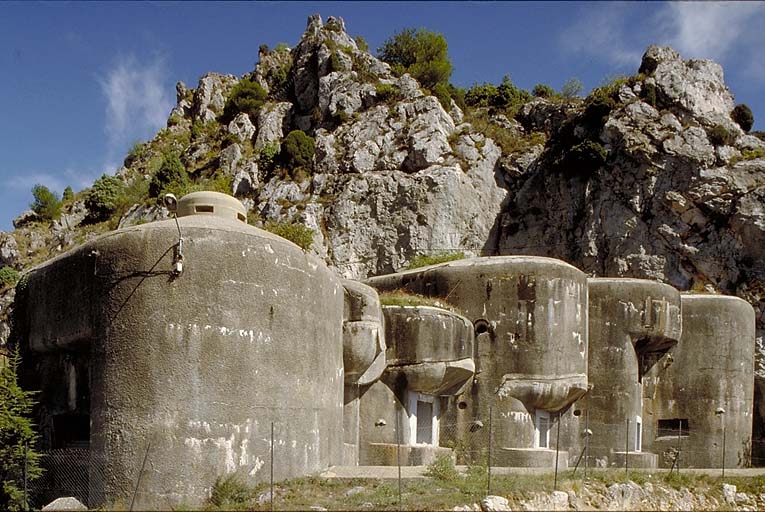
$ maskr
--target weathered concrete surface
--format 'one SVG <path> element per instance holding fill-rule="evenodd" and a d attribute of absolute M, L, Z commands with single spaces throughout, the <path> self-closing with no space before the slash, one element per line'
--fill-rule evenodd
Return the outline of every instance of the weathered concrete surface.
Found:
<path fill-rule="evenodd" d="M 555 468 L 556 462 L 556 449 L 510 448 L 500 448 L 494 457 L 492 463 L 498 466 L 507 467 L 542 468 Z M 557 457 L 558 470 L 564 470 L 568 468 L 569 453 L 564 450 L 560 450 Z"/>
<path fill-rule="evenodd" d="M 474 325 L 476 332 L 474 351 L 477 377 L 473 385 L 451 403 L 445 417 L 445 422 L 458 424 L 457 437 L 472 440 L 476 452 L 485 445 L 484 432 L 469 433 L 472 421 L 479 419 L 487 425 L 490 409 L 493 415 L 494 441 L 498 447 L 529 448 L 533 446 L 535 408 L 552 412 L 562 411 L 561 443 L 576 448 L 580 434 L 578 425 L 579 419 L 566 411 L 587 389 L 587 287 L 585 274 L 561 261 L 547 258 L 506 256 L 500 257 L 466 259 L 370 279 L 367 283 L 381 290 L 402 289 L 443 300 L 457 307 Z M 462 409 L 454 406 L 464 401 Z"/>
<path fill-rule="evenodd" d="M 374 289 L 364 284 L 344 279 L 343 361 L 345 374 L 344 385 L 344 464 L 349 465 L 358 464 L 359 456 L 359 447 L 360 399 L 362 386 L 367 386 L 380 378 L 386 367 L 386 346 L 382 312 L 378 295 Z"/>
<path fill-rule="evenodd" d="M 679 340 L 681 332 L 680 293 L 669 285 L 647 280 L 618 278 L 596 278 L 588 280 L 589 292 L 589 376 L 592 388 L 584 402 L 584 410 L 588 417 L 588 428 L 593 432 L 589 446 L 589 453 L 601 467 L 624 464 L 624 451 L 640 451 L 637 423 L 640 417 L 641 425 L 650 419 L 642 417 L 642 376 L 658 358 Z M 655 462 L 655 457 L 648 457 L 635 463 L 643 464 Z"/>
<path fill-rule="evenodd" d="M 381 443 L 370 443 L 367 449 L 367 456 L 366 454 L 367 465 L 380 465 L 395 466 L 399 464 L 403 466 L 426 466 L 432 463 L 440 456 L 452 456 L 452 450 L 448 448 L 426 445 L 401 445 Z"/>
<path fill-rule="evenodd" d="M 172 220 L 131 227 L 102 236 L 31 271 L 19 290 L 15 338 L 28 341 L 24 372 L 27 385 L 40 391 L 42 409 L 68 406 L 89 416 L 89 447 L 95 458 L 106 461 L 102 472 L 91 472 L 90 493 L 104 504 L 128 503 L 146 449 L 149 456 L 135 507 L 146 509 L 201 504 L 219 475 L 239 470 L 257 481 L 268 477 L 270 425 L 274 421 L 280 463 L 274 467 L 277 480 L 312 473 L 343 461 L 343 287 L 341 281 L 319 261 L 285 240 L 235 220 L 194 215 L 178 219 L 183 234 L 184 272 L 176 277 L 171 271 L 178 231 Z M 39 424 L 57 427 L 56 421 L 44 412 Z M 72 359 L 71 371 L 61 364 L 61 359 Z"/>
<path fill-rule="evenodd" d="M 645 424 L 644 449 L 659 454 L 659 464 L 665 466 L 672 464 L 668 452 L 678 447 L 677 432 L 657 431 L 659 420 L 683 420 L 683 430 L 679 440 L 681 467 L 719 467 L 722 462 L 723 426 L 726 435 L 725 467 L 747 467 L 750 463 L 753 399 L 754 331 L 754 311 L 750 304 L 736 297 L 716 295 L 690 295 L 681 296 L 683 323 L 683 332 L 679 343 L 657 362 L 644 378 L 644 396 Z M 724 414 L 715 414 L 719 407 L 725 410 Z"/>
<path fill-rule="evenodd" d="M 424 306 L 402 306 L 384 305 L 382 309 L 385 321 L 385 337 L 388 341 L 386 358 L 388 365 L 381 381 L 360 391 L 361 407 L 359 426 L 360 461 L 364 464 L 396 464 L 396 443 L 406 447 L 402 454 L 402 464 L 429 464 L 438 455 L 452 451 L 437 446 L 437 423 L 442 413 L 443 396 L 458 394 L 473 377 L 475 367 L 472 359 L 474 334 L 472 323 L 465 317 L 444 309 Z M 417 418 L 416 401 L 424 397 L 411 395 L 420 393 L 433 402 L 432 416 Z M 433 436 L 430 444 L 414 444 L 412 428 L 425 428 Z"/>

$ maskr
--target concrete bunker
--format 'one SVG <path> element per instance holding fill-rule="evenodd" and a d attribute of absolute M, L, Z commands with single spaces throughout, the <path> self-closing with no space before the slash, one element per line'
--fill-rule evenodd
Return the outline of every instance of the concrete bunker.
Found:
<path fill-rule="evenodd" d="M 309 474 L 344 462 L 344 356 L 360 351 L 374 355 L 349 361 L 353 378 L 373 380 L 383 369 L 375 355 L 384 351 L 383 338 L 374 336 L 374 306 L 365 329 L 348 334 L 351 307 L 343 281 L 323 264 L 288 241 L 241 222 L 242 207 L 225 195 L 205 193 L 180 199 L 178 225 L 173 219 L 127 228 L 101 236 L 32 270 L 19 290 L 15 337 L 26 340 L 24 378 L 26 387 L 39 390 L 43 449 L 85 448 L 88 460 L 102 464 L 87 483 L 89 507 L 128 505 L 146 446 L 152 470 L 143 475 L 136 508 L 166 508 L 203 503 L 218 476 L 237 471 L 256 481 L 267 478 L 272 421 L 278 446 L 287 446 L 274 469 L 277 479 Z M 198 202 L 215 198 L 213 212 L 196 213 Z M 182 244 L 184 266 L 180 275 L 173 266 Z"/>
<path fill-rule="evenodd" d="M 653 281 L 633 279 L 595 278 L 588 280 L 589 292 L 589 372 L 592 389 L 582 403 L 591 435 L 588 451 L 596 466 L 605 467 L 613 466 L 624 467 L 626 456 L 628 467 L 657 467 L 657 455 L 643 449 L 644 421 L 654 421 L 651 412 L 644 413 L 642 378 L 663 354 L 678 342 L 681 332 L 680 293 L 669 285 Z"/>
<path fill-rule="evenodd" d="M 681 298 L 683 331 L 678 344 L 668 350 L 647 373 L 644 379 L 644 405 L 646 412 L 654 420 L 645 424 L 644 446 L 658 454 L 660 467 L 669 467 L 676 462 L 685 467 L 720 467 L 724 456 L 725 467 L 749 467 L 751 459 L 751 444 L 754 378 L 754 347 L 755 325 L 754 310 L 750 304 L 736 297 L 704 294 L 682 294 Z M 679 448 L 679 462 L 676 455 Z"/>
<path fill-rule="evenodd" d="M 508 256 L 462 260 L 370 279 L 366 282 L 380 290 L 401 289 L 446 301 L 461 310 L 473 325 L 476 335 L 474 350 L 476 377 L 474 384 L 450 401 L 446 415 L 473 444 L 470 452 L 478 454 L 487 441 L 480 436 L 467 435 L 476 420 L 487 420 L 491 411 L 494 422 L 494 441 L 498 448 L 493 460 L 497 465 L 553 467 L 555 452 L 550 429 L 560 421 L 563 439 L 570 444 L 570 439 L 579 438 L 578 418 L 572 415 L 569 407 L 587 391 L 587 287 L 585 274 L 570 265 L 555 259 L 521 256 Z M 564 450 L 560 456 L 561 464 L 566 464 L 568 453 Z"/>
<path fill-rule="evenodd" d="M 445 411 L 447 398 L 459 394 L 468 384 L 474 375 L 473 348 L 473 328 L 469 320 L 458 314 L 439 308 L 424 306 L 402 306 L 384 305 L 383 310 L 385 321 L 385 335 L 388 342 L 386 357 L 387 367 L 381 379 L 366 390 L 361 399 L 362 417 L 366 420 L 359 430 L 362 443 L 360 463 L 368 465 L 395 465 L 397 461 L 396 447 L 402 445 L 402 465 L 421 465 L 433 462 L 438 455 L 450 454 L 451 450 L 440 445 L 440 421 Z"/>

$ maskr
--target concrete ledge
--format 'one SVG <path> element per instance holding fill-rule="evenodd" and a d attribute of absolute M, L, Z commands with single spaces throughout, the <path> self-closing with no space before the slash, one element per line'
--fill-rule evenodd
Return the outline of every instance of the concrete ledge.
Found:
<path fill-rule="evenodd" d="M 658 467 L 658 454 L 647 452 L 629 452 L 628 457 L 628 469 L 653 469 Z M 623 468 L 625 464 L 625 452 L 614 452 L 612 456 L 610 467 L 616 467 Z"/>
<path fill-rule="evenodd" d="M 444 455 L 453 457 L 453 451 L 449 448 L 439 447 L 427 445 L 400 445 L 400 464 L 403 466 L 426 466 L 434 462 L 438 456 Z M 391 466 L 397 466 L 398 462 L 396 451 L 397 445 L 386 443 L 368 443 L 367 452 L 365 463 L 368 465 Z"/>
<path fill-rule="evenodd" d="M 540 468 L 555 469 L 556 454 L 556 450 L 541 448 L 500 448 L 498 452 L 493 458 L 493 465 L 509 467 Z M 562 450 L 558 452 L 558 470 L 564 470 L 568 468 L 568 451 Z"/>

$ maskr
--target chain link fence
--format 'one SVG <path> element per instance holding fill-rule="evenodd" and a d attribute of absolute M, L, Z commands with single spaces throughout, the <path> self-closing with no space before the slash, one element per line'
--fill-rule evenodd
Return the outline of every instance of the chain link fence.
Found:
<path fill-rule="evenodd" d="M 134 455 L 140 468 L 134 481 L 128 483 L 131 495 L 124 504 L 107 504 L 99 490 L 106 478 L 107 460 L 90 451 L 87 447 L 72 447 L 41 452 L 40 464 L 44 470 L 43 476 L 25 483 L 29 506 L 39 509 L 59 497 L 74 497 L 90 508 L 114 507 L 132 510 L 134 502 L 141 502 L 144 495 L 149 496 L 141 480 L 145 467 L 148 472 L 153 458 L 151 443 L 147 443 L 147 447 Z M 438 476 L 439 471 L 453 471 L 456 467 L 466 474 L 479 475 L 486 494 L 492 494 L 492 479 L 507 474 L 508 469 L 499 463 L 501 447 L 497 441 L 497 418 L 490 412 L 484 416 L 476 418 L 469 422 L 440 422 L 432 445 L 423 444 L 409 445 L 402 439 L 399 451 L 417 448 L 427 455 L 417 458 L 429 467 L 425 471 L 426 476 Z M 712 440 L 701 449 L 698 444 L 692 444 L 689 435 L 677 435 L 672 441 L 664 444 L 661 452 L 656 451 L 658 466 L 678 473 L 694 466 L 693 460 L 711 460 L 719 462 L 707 465 L 708 474 L 745 465 L 745 461 L 723 464 L 722 439 Z M 587 436 L 580 452 L 558 451 L 551 442 L 555 463 L 543 468 L 539 467 L 528 472 L 543 471 L 554 478 L 550 482 L 551 491 L 558 486 L 558 467 L 565 468 L 568 462 L 567 477 L 576 476 L 586 477 L 588 471 L 604 469 L 622 469 L 626 472 L 642 469 L 628 464 L 629 457 L 619 456 L 619 465 L 610 460 L 605 463 L 602 456 L 591 449 L 598 444 L 595 435 Z M 273 493 L 275 468 L 277 480 L 281 472 L 279 451 L 290 448 L 274 442 L 274 427 L 279 439 L 280 425 L 272 425 L 271 436 L 267 453 L 262 454 L 263 466 L 258 503 L 261 508 L 273 506 L 272 497 L 278 503 L 279 493 Z M 624 446 L 612 447 L 612 452 L 624 454 Z M 398 467 L 399 491 L 401 488 L 401 468 Z M 726 448 L 736 453 L 732 443 Z M 753 466 L 762 461 L 752 460 Z"/>

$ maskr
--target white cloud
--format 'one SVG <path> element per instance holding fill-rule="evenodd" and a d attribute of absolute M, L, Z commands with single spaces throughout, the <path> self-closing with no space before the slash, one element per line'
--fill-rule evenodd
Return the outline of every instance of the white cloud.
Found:
<path fill-rule="evenodd" d="M 98 80 L 107 103 L 105 129 L 109 138 L 110 150 L 108 159 L 115 160 L 115 151 L 125 151 L 134 141 L 146 138 L 164 126 L 168 115 L 173 105 L 170 94 L 164 86 L 165 70 L 164 58 L 158 57 L 140 61 L 134 55 L 117 58 L 113 67 L 103 76 L 99 76 Z"/>
<path fill-rule="evenodd" d="M 632 18 L 633 7 L 630 3 L 618 2 L 597 2 L 597 5 L 591 5 L 583 9 L 581 16 L 561 34 L 560 42 L 563 49 L 568 52 L 589 55 L 601 58 L 618 67 L 635 67 L 639 62 L 644 48 L 636 48 L 627 41 L 627 24 Z"/>
<path fill-rule="evenodd" d="M 644 3 L 595 3 L 584 4 L 580 14 L 562 34 L 560 43 L 564 51 L 604 61 L 621 68 L 636 68 L 641 55 L 649 44 L 669 45 L 675 48 L 685 58 L 705 58 L 715 60 L 726 68 L 736 67 L 755 80 L 765 82 L 765 67 L 759 54 L 765 42 L 765 2 L 667 2 L 662 4 Z M 648 4 L 658 7 L 651 16 L 646 14 Z"/>
<path fill-rule="evenodd" d="M 765 4 L 758 2 L 672 2 L 665 5 L 659 14 L 663 18 L 662 29 L 663 39 L 686 57 L 706 58 L 722 61 L 728 54 L 742 50 L 753 37 L 762 40 L 765 14 Z"/>

